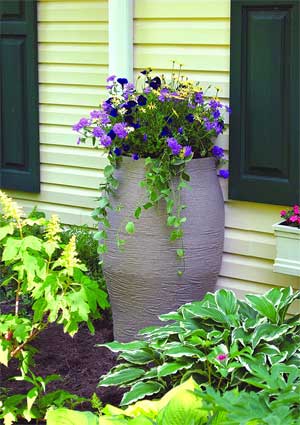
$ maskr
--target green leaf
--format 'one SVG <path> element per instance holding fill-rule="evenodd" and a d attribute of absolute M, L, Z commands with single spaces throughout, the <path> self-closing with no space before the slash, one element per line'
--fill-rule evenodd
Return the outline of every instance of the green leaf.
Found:
<path fill-rule="evenodd" d="M 247 299 L 251 307 L 258 312 L 263 316 L 269 318 L 272 323 L 277 323 L 278 318 L 278 314 L 276 310 L 271 301 L 270 301 L 265 297 L 261 295 L 246 295 L 246 299 Z"/>
<path fill-rule="evenodd" d="M 139 219 L 139 218 L 141 214 L 142 209 L 141 207 L 137 207 L 134 213 L 135 218 L 138 219 Z"/>
<path fill-rule="evenodd" d="M 273 324 L 268 323 L 264 323 L 264 324 L 258 326 L 253 332 L 251 340 L 253 348 L 255 348 L 261 340 L 268 341 L 273 341 L 273 342 L 281 336 L 285 334 L 290 327 L 287 325 L 282 325 L 278 326 Z"/>
<path fill-rule="evenodd" d="M 6 366 L 8 366 L 9 355 L 9 351 L 8 349 L 3 347 L 1 343 L 0 344 L 0 364 L 2 364 Z"/>
<path fill-rule="evenodd" d="M 189 357 L 195 357 L 203 361 L 207 358 L 206 357 L 204 353 L 196 348 L 192 347 L 185 346 L 182 344 L 178 344 L 178 346 L 175 346 L 169 349 L 166 349 L 164 352 L 165 355 L 175 358 L 180 358 L 184 356 Z"/>
<path fill-rule="evenodd" d="M 14 224 L 10 222 L 9 224 L 0 228 L 0 240 L 4 239 L 8 234 L 12 235 L 14 231 Z"/>
<path fill-rule="evenodd" d="M 34 236 L 29 235 L 31 236 L 27 236 L 21 241 L 21 245 L 22 249 L 27 250 L 25 249 L 29 248 L 36 251 L 40 251 L 42 245 L 41 240 Z"/>
<path fill-rule="evenodd" d="M 184 257 L 185 253 L 184 249 L 177 249 L 176 252 L 178 257 L 180 257 L 180 258 Z"/>
<path fill-rule="evenodd" d="M 111 176 L 114 172 L 114 167 L 111 165 L 107 165 L 104 169 L 104 176 L 107 178 Z"/>
<path fill-rule="evenodd" d="M 101 197 L 98 203 L 100 209 L 102 209 L 108 206 L 109 205 L 109 201 L 107 197 Z"/>
<path fill-rule="evenodd" d="M 163 387 L 162 385 L 157 382 L 145 381 L 147 382 L 139 382 L 132 386 L 132 387 L 129 392 L 125 393 L 121 401 L 120 405 L 122 406 L 133 403 L 134 402 L 147 396 L 158 393 Z"/>
<path fill-rule="evenodd" d="M 46 415 L 47 425 L 99 425 L 99 418 L 95 415 L 90 412 L 82 412 L 70 410 L 65 408 L 60 408 L 56 409 L 50 408 L 52 409 L 48 410 Z"/>
<path fill-rule="evenodd" d="M 27 394 L 27 408 L 28 412 L 30 412 L 33 405 L 35 401 L 38 396 L 38 389 L 37 387 L 33 387 Z"/>
<path fill-rule="evenodd" d="M 237 313 L 237 299 L 233 291 L 229 290 L 222 289 L 217 291 L 215 295 L 216 301 L 217 306 L 227 315 L 233 315 Z"/>
<path fill-rule="evenodd" d="M 129 234 L 133 234 L 135 231 L 135 226 L 133 222 L 131 221 L 127 223 L 125 227 L 126 232 Z"/>
<path fill-rule="evenodd" d="M 17 259 L 18 257 L 19 250 L 22 242 L 21 240 L 10 237 L 7 241 L 5 247 L 3 251 L 2 257 L 2 261 L 7 262 L 5 261 L 9 261 L 13 259 Z"/>
<path fill-rule="evenodd" d="M 162 364 L 164 365 L 159 366 L 157 370 L 158 372 L 158 377 L 162 377 L 174 374 L 181 370 L 186 369 L 187 369 L 193 366 L 193 363 L 191 362 L 169 362 L 167 363 Z"/>
<path fill-rule="evenodd" d="M 145 374 L 144 370 L 143 369 L 135 368 L 127 368 L 119 371 L 109 373 L 102 378 L 97 386 L 125 385 L 123 384 L 125 384 L 135 380 L 139 378 Z"/>
<path fill-rule="evenodd" d="M 96 346 L 109 348 L 111 351 L 115 352 L 119 352 L 121 351 L 126 352 L 130 352 L 145 348 L 149 345 L 145 342 L 141 341 L 134 341 L 126 343 L 122 343 L 115 341 L 103 344 L 97 344 Z"/>
<path fill-rule="evenodd" d="M 148 209 L 152 207 L 153 206 L 152 202 L 148 202 L 144 204 L 143 207 L 143 208 L 147 210 Z"/>
<path fill-rule="evenodd" d="M 175 226 L 173 225 L 175 224 L 177 219 L 176 216 L 168 216 L 167 221 L 167 225 L 171 227 L 171 226 Z"/>
<path fill-rule="evenodd" d="M 121 353 L 118 357 L 124 359 L 127 361 L 134 364 L 141 365 L 149 363 L 149 362 L 154 360 L 154 356 L 150 353 L 144 350 L 135 350 L 137 351 L 125 352 Z"/>

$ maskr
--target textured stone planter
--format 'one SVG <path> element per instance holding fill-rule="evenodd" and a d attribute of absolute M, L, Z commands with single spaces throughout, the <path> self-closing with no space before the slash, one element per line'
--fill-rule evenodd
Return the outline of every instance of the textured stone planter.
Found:
<path fill-rule="evenodd" d="M 183 189 L 181 203 L 188 207 L 183 211 L 188 221 L 184 224 L 185 272 L 181 277 L 176 274 L 180 263 L 176 256 L 176 249 L 181 247 L 180 241 L 169 242 L 170 229 L 166 225 L 165 205 L 143 211 L 139 220 L 135 220 L 136 232 L 132 235 L 120 234 L 121 238 L 126 239 L 125 252 L 120 252 L 116 246 L 115 240 L 120 224 L 131 218 L 138 204 L 147 201 L 144 189 L 140 188 L 138 183 L 145 175 L 144 160 L 134 161 L 130 158 L 124 158 L 122 165 L 115 173 L 121 184 L 113 201 L 115 205 L 122 204 L 121 213 L 111 213 L 110 217 L 111 227 L 108 233 L 108 252 L 104 260 L 104 270 L 112 307 L 115 339 L 124 342 L 136 338 L 139 329 L 159 323 L 158 315 L 177 309 L 180 305 L 193 300 L 200 300 L 207 291 L 214 291 L 221 264 L 224 238 L 224 203 L 215 167 L 215 162 L 212 158 L 194 159 L 186 167 L 191 178 L 190 185 L 193 190 Z"/>
<path fill-rule="evenodd" d="M 294 227 L 283 225 L 282 223 L 278 223 L 273 225 L 276 241 L 276 246 L 277 252 L 273 268 L 275 272 L 278 272 L 286 274 L 300 276 L 300 229 Z"/>

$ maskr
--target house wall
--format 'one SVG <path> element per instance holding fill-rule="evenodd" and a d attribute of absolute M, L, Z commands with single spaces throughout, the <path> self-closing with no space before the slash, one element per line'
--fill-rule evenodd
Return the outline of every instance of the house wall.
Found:
<path fill-rule="evenodd" d="M 36 205 L 47 213 L 58 213 L 63 223 L 80 224 L 87 223 L 91 225 L 90 211 L 95 205 L 95 200 L 99 195 L 98 188 L 101 177 L 100 170 L 104 168 L 106 160 L 92 148 L 76 146 L 76 136 L 71 127 L 82 116 L 88 114 L 90 110 L 98 105 L 105 92 L 106 79 L 108 72 L 108 0 L 38 0 L 38 33 L 40 125 L 41 185 L 41 194 L 34 194 L 14 191 L 8 193 L 16 199 L 27 209 L 31 209 Z"/>
<path fill-rule="evenodd" d="M 201 81 L 204 88 L 211 84 L 210 94 L 214 94 L 214 86 L 219 87 L 221 91 L 219 96 L 223 102 L 229 103 L 230 41 L 230 0 L 136 0 L 134 18 L 134 65 L 136 73 L 148 66 L 167 74 L 171 72 L 172 66 L 172 60 L 183 64 L 184 73 L 193 79 Z M 255 203 L 228 201 L 228 181 L 221 181 L 225 203 L 226 218 L 225 241 L 223 261 L 218 286 L 234 289 L 242 297 L 245 293 L 252 292 L 259 293 L 269 289 L 271 285 L 300 287 L 300 278 L 274 273 L 272 269 L 275 252 L 275 243 L 271 226 L 278 220 L 280 206 L 275 206 Z M 219 145 L 226 149 L 228 155 L 229 130 L 219 138 Z"/>
<path fill-rule="evenodd" d="M 108 22 L 107 0 L 38 0 L 38 16 L 40 103 L 41 179 L 41 192 L 38 196 L 14 191 L 10 194 L 28 208 L 38 204 L 39 208 L 49 213 L 55 212 L 59 214 L 63 222 L 75 224 L 92 224 L 89 214 L 94 206 L 105 158 L 89 147 L 77 147 L 71 125 L 98 104 L 105 92 L 105 78 L 108 73 Z M 172 59 L 184 64 L 184 72 L 192 78 L 201 81 L 205 88 L 210 84 L 221 89 L 220 98 L 227 103 L 229 98 L 230 14 L 230 0 L 135 0 L 134 21 L 134 65 L 136 73 L 148 66 L 166 73 L 171 72 Z M 229 201 L 227 195 L 227 181 L 221 181 L 225 201 L 226 222 L 224 256 L 218 286 L 231 288 L 241 295 L 247 292 L 262 292 L 269 289 L 271 285 L 300 287 L 300 278 L 273 273 L 272 269 L 275 247 L 271 225 L 278 220 L 279 206 L 242 202 Z M 228 132 L 220 137 L 219 144 L 228 151 Z"/>

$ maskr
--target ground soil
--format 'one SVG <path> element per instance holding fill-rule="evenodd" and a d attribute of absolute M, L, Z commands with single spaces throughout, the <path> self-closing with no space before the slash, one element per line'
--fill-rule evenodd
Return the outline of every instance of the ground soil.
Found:
<path fill-rule="evenodd" d="M 36 339 L 32 345 L 40 351 L 35 357 L 36 365 L 34 369 L 35 374 L 44 377 L 51 374 L 61 374 L 62 380 L 49 384 L 48 389 L 52 391 L 56 389 L 63 389 L 83 397 L 90 398 L 95 391 L 104 404 L 109 403 L 117 405 L 122 397 L 122 390 L 113 387 L 103 388 L 97 388 L 100 376 L 108 372 L 116 363 L 116 356 L 106 348 L 100 347 L 95 347 L 95 345 L 113 340 L 113 334 L 112 321 L 109 313 L 105 313 L 103 318 L 94 322 L 95 330 L 95 334 L 92 336 L 86 326 L 82 326 L 77 334 L 72 338 L 68 335 L 63 333 L 62 326 L 52 325 L 47 329 Z M 0 387 L 9 387 L 10 394 L 23 393 L 29 388 L 26 383 L 18 381 L 8 381 L 8 378 L 19 374 L 16 367 L 16 363 L 13 359 L 9 368 L 0 365 Z M 87 410 L 91 407 L 87 405 Z"/>

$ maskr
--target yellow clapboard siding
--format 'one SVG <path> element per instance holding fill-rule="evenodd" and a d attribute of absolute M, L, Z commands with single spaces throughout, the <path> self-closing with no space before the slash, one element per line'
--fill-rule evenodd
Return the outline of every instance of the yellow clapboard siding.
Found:
<path fill-rule="evenodd" d="M 68 0 L 62 1 L 50 1 L 44 4 L 42 8 L 39 8 L 38 21 L 47 22 L 54 22 L 65 21 L 80 22 L 84 21 L 97 22 L 108 21 L 108 6 L 106 1 L 96 0 L 83 0 L 75 2 Z"/>
<path fill-rule="evenodd" d="M 63 37 L 60 43 L 39 43 L 39 63 L 70 64 L 99 65 L 108 64 L 108 48 L 107 44 L 63 44 L 67 41 Z"/>
<path fill-rule="evenodd" d="M 40 83 L 62 84 L 71 85 L 77 85 L 86 86 L 84 85 L 100 86 L 104 87 L 106 84 L 106 79 L 108 75 L 108 67 L 99 65 L 71 65 L 45 64 L 39 64 L 39 79 Z M 95 91 L 97 92 L 97 88 Z"/>
<path fill-rule="evenodd" d="M 82 168 L 92 169 L 101 170 L 109 163 L 103 151 L 90 148 L 91 149 L 77 149 L 75 144 L 73 148 L 71 147 L 61 146 L 41 145 L 40 153 L 41 155 L 41 162 L 45 164 L 53 164 L 70 166 L 74 166 Z M 63 178 L 62 183 L 63 185 Z"/>
<path fill-rule="evenodd" d="M 238 229 L 234 229 L 227 228 L 225 231 L 224 252 L 233 254 L 238 253 L 241 255 L 262 258 L 272 260 L 275 258 L 275 240 L 273 236 L 269 234 L 246 231 Z"/>
<path fill-rule="evenodd" d="M 104 182 L 103 174 L 99 170 L 95 170 L 79 168 L 54 165 L 48 165 L 42 164 L 41 169 L 41 182 L 44 183 L 59 184 L 63 181 L 64 185 L 90 189 L 99 189 L 99 184 Z"/>
<path fill-rule="evenodd" d="M 78 137 L 77 133 L 73 132 L 70 126 L 65 126 L 45 125 L 41 124 L 40 127 L 40 142 L 45 145 L 49 144 L 52 145 L 57 145 L 70 146 L 78 148 L 82 148 L 87 147 L 92 145 L 90 144 L 83 144 L 77 145 L 76 142 Z"/>
<path fill-rule="evenodd" d="M 189 70 L 208 71 L 229 71 L 229 48 L 218 46 L 179 46 L 157 45 L 135 45 L 135 68 L 143 68 L 154 67 L 166 69 L 171 69 L 173 60 L 183 64 L 183 68 L 187 71 Z"/>
<path fill-rule="evenodd" d="M 273 234 L 272 224 L 279 221 L 279 212 L 284 206 L 273 205 L 269 205 L 251 202 L 234 201 L 230 201 L 225 204 L 225 221 L 226 227 Z"/>
<path fill-rule="evenodd" d="M 43 211 L 49 218 L 53 213 L 59 216 L 61 223 L 75 225 L 87 225 L 92 228 L 95 227 L 95 221 L 91 217 L 91 210 L 86 208 L 80 208 L 72 206 L 66 206 L 55 204 L 46 203 L 39 200 L 35 201 L 26 200 L 22 199 L 17 199 L 15 196 L 14 199 L 20 203 L 24 208 L 25 212 L 29 212 L 35 207 L 37 207 L 39 211 Z"/>
<path fill-rule="evenodd" d="M 51 203 L 57 205 L 71 206 L 75 206 L 84 208 L 93 209 L 96 205 L 96 201 L 99 196 L 99 191 L 97 190 L 85 189 L 60 185 L 55 185 L 42 183 L 41 186 L 41 194 L 30 194 L 32 193 L 13 191 L 13 197 L 17 199 L 24 200 L 28 200 L 32 201 L 36 204 L 38 202 L 42 202 Z"/>
<path fill-rule="evenodd" d="M 74 23 L 62 22 L 60 23 L 53 22 L 49 23 L 40 23 L 38 26 L 39 42 L 56 43 L 108 43 L 108 34 L 107 23 L 98 22 L 94 23 L 78 22 Z"/>
<path fill-rule="evenodd" d="M 135 20 L 134 31 L 134 42 L 137 44 L 153 44 L 198 45 L 229 45 L 230 41 L 230 24 L 229 20 L 194 20 L 190 21 L 179 19 L 181 20 L 150 20 L 141 19 L 139 20 Z"/>
<path fill-rule="evenodd" d="M 88 117 L 92 107 L 81 107 L 58 105 L 40 105 L 39 111 L 40 113 L 40 123 L 44 124 L 48 124 L 63 125 L 71 127 L 77 122 L 78 122 L 80 118 L 85 116 Z M 98 105 L 94 105 L 95 109 Z"/>
<path fill-rule="evenodd" d="M 179 19 L 184 18 L 230 18 L 230 1 L 226 0 L 187 0 L 183 1 L 165 0 L 135 0 L 135 9 L 134 16 L 137 18 L 175 18 Z"/>
<path fill-rule="evenodd" d="M 289 286 L 300 287 L 300 277 L 292 276 L 273 272 L 273 261 L 243 256 L 236 254 L 230 254 L 224 253 L 220 275 L 223 276 L 239 279 L 243 279 L 247 276 L 247 280 L 260 283 L 269 284 L 276 286 Z"/>
<path fill-rule="evenodd" d="M 87 106 L 92 107 L 100 103 L 100 98 L 104 98 L 106 96 L 106 92 L 105 88 L 70 86 L 64 86 L 50 85 L 40 84 L 39 89 L 39 100 L 41 104 L 74 105 L 83 106 Z"/>

